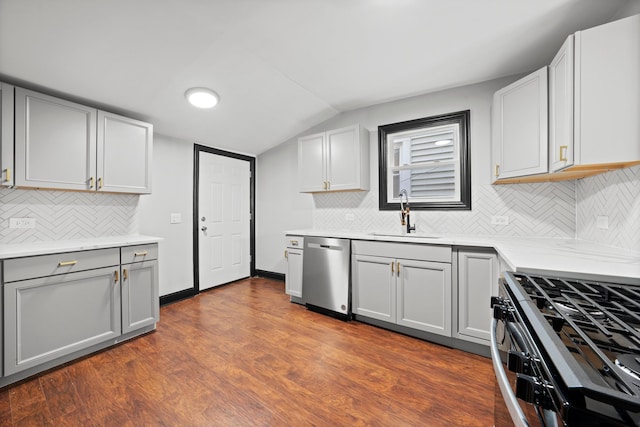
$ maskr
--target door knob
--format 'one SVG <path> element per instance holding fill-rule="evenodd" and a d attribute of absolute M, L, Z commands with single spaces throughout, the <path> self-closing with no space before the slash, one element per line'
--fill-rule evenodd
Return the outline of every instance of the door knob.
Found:
<path fill-rule="evenodd" d="M 206 226 L 202 226 L 201 229 L 202 231 L 206 231 L 207 229 L 207 227 Z"/>

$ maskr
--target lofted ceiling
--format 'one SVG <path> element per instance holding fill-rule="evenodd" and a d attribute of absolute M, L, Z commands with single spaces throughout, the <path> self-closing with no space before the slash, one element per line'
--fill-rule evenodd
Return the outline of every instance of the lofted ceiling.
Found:
<path fill-rule="evenodd" d="M 609 21 L 629 0 L 107 0 L 0 0 L 0 79 L 56 94 L 153 122 L 157 134 L 243 153 L 258 154 L 344 111 L 411 96 L 534 70 L 549 62 L 569 33 Z M 192 86 L 206 86 L 220 93 L 221 103 L 212 110 L 199 110 L 185 103 L 184 91 Z"/>

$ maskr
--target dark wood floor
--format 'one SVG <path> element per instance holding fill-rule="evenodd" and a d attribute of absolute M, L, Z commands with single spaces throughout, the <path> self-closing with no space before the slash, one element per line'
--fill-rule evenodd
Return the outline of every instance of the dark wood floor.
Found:
<path fill-rule="evenodd" d="M 493 400 L 494 380 L 490 360 L 356 322 L 344 322 L 308 311 L 303 307 L 289 302 L 281 282 L 264 279 L 250 279 L 206 292 L 196 297 L 162 307 L 157 331 L 10 387 L 0 390 L 0 426 L 411 426 L 493 426 Z"/>

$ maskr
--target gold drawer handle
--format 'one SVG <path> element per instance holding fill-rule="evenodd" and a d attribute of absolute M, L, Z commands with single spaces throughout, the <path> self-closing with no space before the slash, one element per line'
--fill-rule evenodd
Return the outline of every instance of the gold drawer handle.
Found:
<path fill-rule="evenodd" d="M 291 245 L 294 246 L 298 246 L 299 242 L 296 240 L 291 240 Z"/>
<path fill-rule="evenodd" d="M 499 165 L 495 165 L 495 176 L 498 177 L 499 175 Z"/>
<path fill-rule="evenodd" d="M 103 181 L 101 176 L 99 179 L 98 177 L 98 189 L 102 189 L 103 185 Z"/>
<path fill-rule="evenodd" d="M 60 262 L 58 263 L 58 267 L 71 266 L 77 264 L 78 261 L 77 260 L 73 260 L 73 261 Z"/>
<path fill-rule="evenodd" d="M 114 281 L 116 284 L 119 280 L 119 274 L 118 270 L 115 270 L 114 273 Z"/>
<path fill-rule="evenodd" d="M 134 255 L 135 257 L 140 256 L 146 256 L 148 253 L 148 251 L 145 251 L 141 252 L 135 252 Z"/>
<path fill-rule="evenodd" d="M 125 267 L 125 269 L 123 269 L 123 280 L 128 280 L 128 271 Z"/>
<path fill-rule="evenodd" d="M 11 181 L 11 168 L 7 168 L 5 171 L 5 181 L 7 182 Z"/>
<path fill-rule="evenodd" d="M 90 177 L 89 181 L 89 185 L 90 189 L 93 189 L 94 187 L 94 177 Z"/>

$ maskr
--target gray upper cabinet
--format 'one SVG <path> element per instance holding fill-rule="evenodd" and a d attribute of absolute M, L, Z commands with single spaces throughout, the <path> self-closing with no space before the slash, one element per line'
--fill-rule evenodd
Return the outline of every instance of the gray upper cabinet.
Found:
<path fill-rule="evenodd" d="M 359 190 L 369 190 L 369 147 L 368 130 L 358 125 L 354 125 L 343 128 L 306 136 L 298 138 L 298 156 L 299 184 L 300 192 L 313 192 Z"/>
<path fill-rule="evenodd" d="M 95 188 L 96 172 L 96 136 L 97 110 L 89 107 L 21 88 L 15 88 L 15 164 L 16 170 L 15 183 L 16 187 L 33 187 L 75 190 L 87 190 Z"/>
<path fill-rule="evenodd" d="M 97 169 L 98 183 L 98 190 L 105 191 L 127 193 L 151 193 L 151 168 L 153 129 L 152 125 L 147 123 L 110 113 L 98 111 Z"/>
<path fill-rule="evenodd" d="M 556 172 L 574 164 L 574 57 L 574 36 L 570 35 L 566 40 L 552 61 L 549 67 L 549 172 Z"/>
<path fill-rule="evenodd" d="M 5 186 L 13 186 L 13 166 L 14 148 L 13 144 L 14 132 L 14 86 L 0 82 L 0 174 L 0 185 Z"/>
<path fill-rule="evenodd" d="M 22 88 L 15 88 L 15 166 L 16 170 L 15 185 L 21 187 L 132 193 L 151 193 L 152 125 L 75 103 Z"/>
<path fill-rule="evenodd" d="M 492 108 L 492 141 L 493 181 L 502 179 L 535 174 L 546 173 L 548 169 L 547 146 L 547 111 L 548 85 L 547 66 L 494 93 Z"/>

